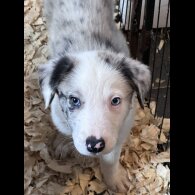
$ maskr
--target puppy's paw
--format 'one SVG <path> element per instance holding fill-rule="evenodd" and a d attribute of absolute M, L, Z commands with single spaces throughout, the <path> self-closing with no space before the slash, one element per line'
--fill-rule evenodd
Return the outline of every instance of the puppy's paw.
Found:
<path fill-rule="evenodd" d="M 105 182 L 110 190 L 111 190 L 118 193 L 127 193 L 130 187 L 130 180 L 129 180 L 127 172 L 121 164 L 120 163 L 116 170 L 113 170 L 112 174 L 106 173 L 104 173 L 104 178 Z"/>

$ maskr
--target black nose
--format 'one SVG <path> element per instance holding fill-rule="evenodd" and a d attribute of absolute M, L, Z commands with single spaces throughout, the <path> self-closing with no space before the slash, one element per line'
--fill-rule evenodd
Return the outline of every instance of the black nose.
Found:
<path fill-rule="evenodd" d="M 105 143 L 104 139 L 100 138 L 101 139 L 96 139 L 96 137 L 92 136 L 91 136 L 87 138 L 86 143 L 87 149 L 89 152 L 96 153 L 100 152 L 104 149 L 105 145 Z"/>

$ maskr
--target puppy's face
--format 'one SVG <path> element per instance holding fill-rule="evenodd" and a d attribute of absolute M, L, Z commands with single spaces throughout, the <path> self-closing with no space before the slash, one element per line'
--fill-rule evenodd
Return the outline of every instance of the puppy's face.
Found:
<path fill-rule="evenodd" d="M 132 108 L 134 92 L 137 93 L 138 99 L 141 105 L 143 105 L 143 98 L 144 93 L 148 88 L 150 80 L 150 75 L 147 67 L 132 59 L 128 59 L 121 55 L 108 52 L 88 52 L 80 54 L 70 55 L 60 58 L 40 67 L 40 81 L 43 95 L 47 106 L 51 103 L 52 115 L 53 121 L 60 131 L 66 134 L 67 133 L 67 124 L 72 135 L 75 147 L 81 154 L 88 155 L 95 155 L 109 153 L 117 143 L 119 135 L 122 131 L 122 127 L 127 116 Z"/>

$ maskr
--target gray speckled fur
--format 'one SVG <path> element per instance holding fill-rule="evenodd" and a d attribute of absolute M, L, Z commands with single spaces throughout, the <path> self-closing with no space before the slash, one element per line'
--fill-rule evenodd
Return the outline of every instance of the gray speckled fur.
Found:
<path fill-rule="evenodd" d="M 46 108 L 51 104 L 51 116 L 54 123 L 59 131 L 66 135 L 72 136 L 75 148 L 82 154 L 92 156 L 96 155 L 87 150 L 86 140 L 90 136 L 97 137 L 97 139 L 104 138 L 106 144 L 104 150 L 97 154 L 100 158 L 101 169 L 105 182 L 109 188 L 116 192 L 127 192 L 129 188 L 129 178 L 127 173 L 123 166 L 119 163 L 120 152 L 125 139 L 128 135 L 133 124 L 135 108 L 135 100 L 136 94 L 142 102 L 145 93 L 148 89 L 150 85 L 150 74 L 148 67 L 129 57 L 129 52 L 126 41 L 121 32 L 117 29 L 113 19 L 113 0 L 44 0 L 45 7 L 44 11 L 46 16 L 49 35 L 49 44 L 50 58 L 46 64 L 42 64 L 39 68 L 39 80 Z M 78 97 L 81 101 L 81 107 L 73 110 L 69 110 L 69 102 L 71 97 Z M 115 97 L 121 97 L 121 103 L 116 106 L 112 105 L 111 100 Z M 59 91 L 66 97 L 62 102 L 57 95 Z M 62 141 L 61 145 L 62 153 L 64 149 Z"/>
<path fill-rule="evenodd" d="M 47 19 L 47 23 L 49 34 L 49 49 L 51 58 L 55 57 L 59 55 L 63 55 L 68 52 L 69 53 L 80 51 L 107 49 L 104 44 L 101 44 L 101 40 L 103 43 L 105 40 L 113 45 L 113 48 L 108 48 L 111 50 L 116 49 L 114 50 L 118 52 L 123 53 L 128 57 L 129 55 L 129 51 L 124 37 L 120 31 L 116 27 L 113 18 L 113 13 L 114 5 L 112 0 L 55 0 L 55 4 L 53 0 L 45 0 L 44 3 L 45 10 L 44 11 Z"/>

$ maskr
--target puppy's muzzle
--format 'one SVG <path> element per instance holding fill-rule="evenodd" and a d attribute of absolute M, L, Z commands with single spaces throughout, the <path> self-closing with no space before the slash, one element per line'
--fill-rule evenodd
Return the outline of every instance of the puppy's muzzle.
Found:
<path fill-rule="evenodd" d="M 91 136 L 87 138 L 86 142 L 87 150 L 92 153 L 98 153 L 102 151 L 105 147 L 105 142 L 103 138 L 97 139 L 95 138 L 97 137 Z"/>

